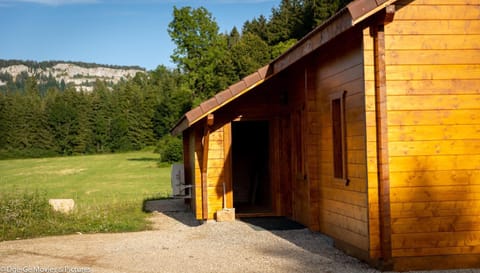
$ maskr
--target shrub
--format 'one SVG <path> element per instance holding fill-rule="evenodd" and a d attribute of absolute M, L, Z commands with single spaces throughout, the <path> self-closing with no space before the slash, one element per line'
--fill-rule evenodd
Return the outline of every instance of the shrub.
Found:
<path fill-rule="evenodd" d="M 160 162 L 165 162 L 170 163 L 181 162 L 183 158 L 183 144 L 180 138 L 167 135 L 162 138 L 158 143 L 156 151 L 160 154 Z"/>

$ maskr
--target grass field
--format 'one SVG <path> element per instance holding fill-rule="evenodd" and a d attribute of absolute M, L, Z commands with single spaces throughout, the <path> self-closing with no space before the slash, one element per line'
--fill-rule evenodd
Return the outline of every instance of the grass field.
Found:
<path fill-rule="evenodd" d="M 148 229 L 147 214 L 141 211 L 144 199 L 166 197 L 171 193 L 169 167 L 158 168 L 158 155 L 150 151 L 142 151 L 119 154 L 83 156 L 37 159 L 8 160 L 0 161 L 0 210 L 0 216 L 2 221 L 0 229 L 0 241 L 8 239 L 34 237 L 49 234 L 63 234 L 80 232 L 130 231 Z M 50 198 L 69 198 L 74 199 L 76 206 L 75 212 L 71 215 L 50 214 L 47 210 L 41 212 L 25 203 L 37 204 L 36 207 L 41 207 Z M 49 222 L 60 227 L 57 231 L 49 225 L 42 227 L 39 223 Z M 14 211 L 23 211 L 29 215 L 20 216 Z M 5 211 L 11 211 L 9 215 L 5 215 Z M 31 224 L 31 228 L 24 225 Z M 46 217 L 52 218 L 41 220 Z"/>

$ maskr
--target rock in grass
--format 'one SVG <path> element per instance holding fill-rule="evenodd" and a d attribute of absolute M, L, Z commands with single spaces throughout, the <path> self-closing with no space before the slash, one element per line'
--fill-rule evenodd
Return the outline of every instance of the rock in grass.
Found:
<path fill-rule="evenodd" d="M 73 211 L 74 207 L 75 204 L 73 199 L 49 199 L 49 203 L 52 207 L 54 211 L 58 211 L 67 214 Z"/>

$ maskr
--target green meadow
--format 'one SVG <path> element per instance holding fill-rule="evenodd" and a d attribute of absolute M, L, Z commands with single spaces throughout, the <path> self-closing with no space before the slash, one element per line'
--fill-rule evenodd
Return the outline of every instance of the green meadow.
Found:
<path fill-rule="evenodd" d="M 29 238 L 48 235 L 79 233 L 116 232 L 145 230 L 149 228 L 148 214 L 142 211 L 144 200 L 167 197 L 171 193 L 170 180 L 170 167 L 158 167 L 158 155 L 148 150 L 143 151 L 115 154 L 33 159 L 9 160 L 0 161 L 0 241 L 5 240 Z M 66 215 L 59 213 L 52 212 L 48 204 L 49 198 L 62 198 L 75 199 L 75 209 L 73 213 Z"/>

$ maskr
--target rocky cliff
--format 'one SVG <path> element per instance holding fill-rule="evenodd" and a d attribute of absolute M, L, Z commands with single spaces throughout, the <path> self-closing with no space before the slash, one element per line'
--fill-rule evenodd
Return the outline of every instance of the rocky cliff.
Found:
<path fill-rule="evenodd" d="M 0 74 L 7 74 L 11 76 L 13 81 L 16 81 L 20 75 L 28 74 L 28 76 L 34 76 L 38 79 L 53 77 L 59 83 L 63 81 L 66 85 L 73 84 L 77 90 L 90 91 L 93 89 L 93 84 L 98 79 L 111 84 L 117 84 L 120 80 L 134 77 L 138 73 L 142 73 L 146 71 L 139 68 L 123 67 L 115 67 L 90 64 L 63 63 L 61 62 L 50 63 L 46 65 L 41 65 L 38 63 L 30 62 L 34 65 L 28 65 L 29 62 L 14 64 L 10 61 L 10 63 L 0 68 Z M 0 86 L 6 84 L 6 82 L 0 79 Z"/>

